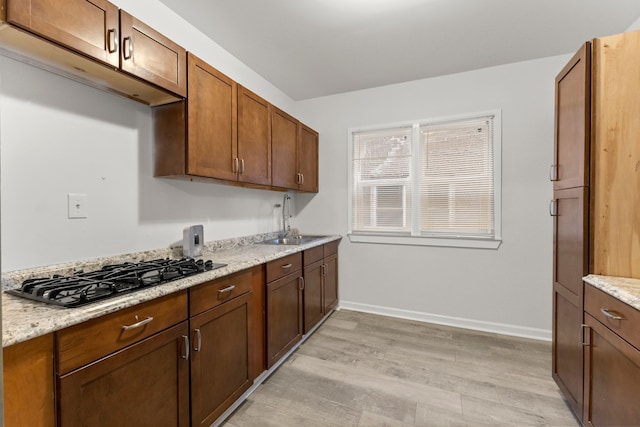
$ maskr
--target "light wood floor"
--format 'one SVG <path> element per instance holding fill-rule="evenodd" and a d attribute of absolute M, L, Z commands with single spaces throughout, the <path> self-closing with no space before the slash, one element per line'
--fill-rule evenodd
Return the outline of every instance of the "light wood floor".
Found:
<path fill-rule="evenodd" d="M 227 427 L 298 426 L 302 427 L 351 426 L 371 427 L 378 426 L 434 426 L 438 427 L 469 426 L 578 426 L 551 377 L 551 343 L 434 325 L 350 311 L 342 310 L 335 313 L 271 376 L 247 399 L 223 425 Z"/>

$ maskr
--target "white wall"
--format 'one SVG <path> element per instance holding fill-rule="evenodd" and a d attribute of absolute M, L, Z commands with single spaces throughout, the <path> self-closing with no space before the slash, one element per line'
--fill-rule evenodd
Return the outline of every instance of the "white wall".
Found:
<path fill-rule="evenodd" d="M 2 270 L 7 271 L 149 249 L 166 247 L 181 240 L 183 226 L 202 223 L 205 227 L 205 239 L 210 240 L 274 231 L 279 227 L 280 212 L 273 207 L 282 200 L 283 193 L 152 178 L 152 124 L 150 108 L 130 100 L 103 92 L 4 57 L 0 57 L 0 101 Z M 295 103 L 283 93 L 200 33 L 156 0 L 119 0 L 117 4 L 277 106 L 294 114 Z M 89 215 L 87 219 L 67 219 L 67 193 L 87 193 Z"/>
<path fill-rule="evenodd" d="M 347 128 L 497 109 L 502 109 L 502 192 L 503 242 L 498 250 L 467 249 L 351 243 L 345 238 L 342 243 L 340 268 L 341 300 L 346 306 L 486 329 L 549 338 L 551 326 L 552 221 L 547 209 L 553 190 L 547 174 L 553 160 L 554 78 L 571 55 L 548 58 L 299 102 L 297 115 L 321 133 L 320 163 L 320 194 L 311 200 L 299 195 L 300 222 L 306 231 L 338 229 L 341 234 L 347 233 Z"/>

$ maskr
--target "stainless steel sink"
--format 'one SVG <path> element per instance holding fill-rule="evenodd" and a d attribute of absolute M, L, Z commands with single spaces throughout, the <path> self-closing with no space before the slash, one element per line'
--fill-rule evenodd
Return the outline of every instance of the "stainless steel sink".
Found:
<path fill-rule="evenodd" d="M 268 240 L 262 242 L 262 244 L 275 245 L 300 245 L 312 242 L 316 240 L 321 239 L 328 236 L 307 236 L 301 235 L 299 236 L 293 236 Z"/>

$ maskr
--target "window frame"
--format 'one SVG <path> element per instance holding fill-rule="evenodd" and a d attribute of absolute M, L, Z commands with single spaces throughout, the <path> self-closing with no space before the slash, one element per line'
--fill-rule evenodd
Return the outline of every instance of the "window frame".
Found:
<path fill-rule="evenodd" d="M 502 241 L 502 217 L 501 213 L 502 191 L 502 162 L 501 158 L 502 146 L 501 136 L 502 130 L 501 109 L 483 111 L 457 115 L 368 126 L 351 127 L 347 130 L 348 172 L 348 236 L 351 242 L 360 243 L 372 243 L 427 246 L 495 249 L 499 247 Z M 420 180 L 419 176 L 420 164 L 420 127 L 439 123 L 473 119 L 488 116 L 493 116 L 493 182 L 494 234 L 493 238 L 475 238 L 467 236 L 449 236 L 443 237 L 420 234 Z M 389 129 L 402 127 L 412 127 L 412 156 L 411 160 L 412 174 L 411 181 L 412 193 L 410 234 L 405 234 L 374 230 L 365 232 L 360 231 L 353 233 L 353 209 L 354 183 L 353 150 L 354 134 L 365 131 L 372 131 Z"/>

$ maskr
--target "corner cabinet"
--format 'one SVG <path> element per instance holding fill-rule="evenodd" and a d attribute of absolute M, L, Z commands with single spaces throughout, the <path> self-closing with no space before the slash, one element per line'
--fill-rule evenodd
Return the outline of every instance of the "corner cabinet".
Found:
<path fill-rule="evenodd" d="M 54 412 L 54 396 L 53 335 L 52 333 L 12 345 L 3 349 L 4 415 L 4 422 L 6 426 L 53 427 L 56 426 Z"/>
<path fill-rule="evenodd" d="M 632 118 L 640 114 L 637 95 L 640 91 L 640 31 L 595 39 L 584 45 L 556 77 L 555 114 L 555 153 L 550 175 L 553 182 L 554 196 L 549 210 L 554 219 L 553 264 L 553 358 L 552 369 L 553 377 L 576 415 L 581 418 L 590 405 L 587 389 L 590 369 L 585 363 L 582 335 L 583 324 L 592 322 L 585 311 L 583 276 L 590 273 L 609 276 L 640 278 L 640 252 L 636 237 L 640 232 L 640 221 L 634 208 L 640 204 L 640 184 L 637 179 L 637 166 L 640 162 L 640 147 L 637 143 L 637 136 L 640 132 L 640 122 Z"/>

